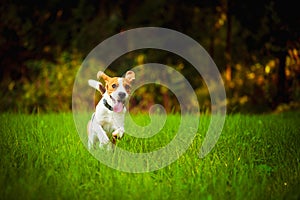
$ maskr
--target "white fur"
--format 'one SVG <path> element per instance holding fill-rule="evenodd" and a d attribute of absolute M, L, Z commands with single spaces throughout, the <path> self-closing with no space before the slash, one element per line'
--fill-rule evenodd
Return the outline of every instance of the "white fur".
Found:
<path fill-rule="evenodd" d="M 96 107 L 95 113 L 94 113 L 90 122 L 88 125 L 88 148 L 91 149 L 98 140 L 99 142 L 99 147 L 107 146 L 109 148 L 110 141 L 107 133 L 112 133 L 112 135 L 122 139 L 124 132 L 124 119 L 126 110 L 125 106 L 122 111 L 123 112 L 117 113 L 109 110 L 104 104 L 103 100 L 105 99 L 109 105 L 114 106 L 114 103 L 110 96 L 111 96 L 115 99 L 119 98 L 118 97 L 118 93 L 123 91 L 126 95 L 125 100 L 129 96 L 123 86 L 123 78 L 118 79 L 119 86 L 116 90 L 109 95 L 105 92 Z M 89 80 L 88 83 L 89 85 L 99 91 L 99 86 L 100 82 L 93 80 Z"/>
<path fill-rule="evenodd" d="M 103 85 L 99 82 L 94 80 L 89 79 L 91 80 L 88 80 L 89 87 L 90 86 L 94 88 L 99 91 L 101 91 L 99 89 L 99 85 Z"/>

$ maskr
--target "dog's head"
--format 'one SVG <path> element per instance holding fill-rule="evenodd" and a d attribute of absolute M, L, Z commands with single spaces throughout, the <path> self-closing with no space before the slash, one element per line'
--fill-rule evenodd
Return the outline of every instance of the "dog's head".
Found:
<path fill-rule="evenodd" d="M 125 104 L 131 92 L 131 84 L 132 82 L 135 78 L 135 73 L 132 71 L 127 71 L 125 75 L 125 77 L 110 77 L 100 70 L 97 74 L 98 79 L 102 78 L 105 82 L 105 87 L 100 89 L 103 93 L 107 93 L 107 94 L 112 100 L 113 105 L 112 106 L 114 111 L 117 112 L 122 112 Z"/>

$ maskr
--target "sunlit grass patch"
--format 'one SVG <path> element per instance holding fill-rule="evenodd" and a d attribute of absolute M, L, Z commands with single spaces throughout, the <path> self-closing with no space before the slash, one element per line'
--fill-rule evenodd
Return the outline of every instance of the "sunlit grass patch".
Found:
<path fill-rule="evenodd" d="M 33 115 L 1 114 L 0 167 L 0 191 L 1 199 L 71 199 L 212 199 L 275 199 L 290 198 L 294 196 L 299 198 L 300 194 L 297 189 L 300 185 L 299 181 L 300 167 L 300 134 L 298 122 L 300 113 L 294 112 L 275 115 L 236 115 L 228 116 L 222 133 L 214 149 L 203 159 L 199 158 L 200 148 L 210 121 L 210 115 L 200 116 L 200 123 L 194 139 L 186 152 L 173 163 L 162 169 L 148 173 L 134 174 L 117 171 L 102 164 L 89 153 L 80 139 L 74 125 L 72 114 L 53 114 Z M 173 115 L 167 120 L 164 128 L 155 136 L 148 138 L 137 138 L 127 134 L 116 146 L 135 152 L 146 152 L 160 148 L 168 143 L 176 134 L 177 116 Z M 135 116 L 137 122 L 144 126 L 150 122 L 148 116 Z"/>

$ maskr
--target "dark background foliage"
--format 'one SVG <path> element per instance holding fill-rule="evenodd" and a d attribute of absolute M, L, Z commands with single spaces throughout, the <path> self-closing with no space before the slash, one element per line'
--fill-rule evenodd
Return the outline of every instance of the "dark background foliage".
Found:
<path fill-rule="evenodd" d="M 209 53 L 214 60 L 222 74 L 226 89 L 228 100 L 227 104 L 229 112 L 260 112 L 279 111 L 299 107 L 300 93 L 300 23 L 299 10 L 294 1 L 266 0 L 259 1 L 247 0 L 242 1 L 234 0 L 192 0 L 186 1 L 172 0 L 103 0 L 99 1 L 67 0 L 63 1 L 53 0 L 44 1 L 30 0 L 25 1 L 15 0 L 2 0 L 0 8 L 0 77 L 1 111 L 31 112 L 50 111 L 69 111 L 71 107 L 71 99 L 73 82 L 76 74 L 84 58 L 94 47 L 107 38 L 121 32 L 132 28 L 153 26 L 169 28 L 179 31 L 191 37 L 200 43 Z M 201 80 L 193 76 L 193 67 L 180 58 L 167 52 L 157 51 L 141 50 L 124 55 L 110 66 L 108 74 L 119 75 L 122 70 L 119 66 L 133 67 L 135 65 L 150 62 L 166 64 L 173 67 L 185 75 L 191 82 L 198 96 L 202 111 L 209 111 L 210 103 L 207 90 Z M 162 103 L 168 111 L 176 111 L 176 100 L 170 91 L 155 85 L 150 85 L 146 88 L 136 91 L 132 101 L 133 105 L 137 103 L 146 102 L 144 109 L 152 103 Z"/>

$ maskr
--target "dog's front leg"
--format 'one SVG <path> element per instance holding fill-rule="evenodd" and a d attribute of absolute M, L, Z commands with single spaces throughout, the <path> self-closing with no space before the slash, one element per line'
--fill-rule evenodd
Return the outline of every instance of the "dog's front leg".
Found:
<path fill-rule="evenodd" d="M 105 145 L 109 143 L 110 141 L 106 133 L 102 127 L 102 126 L 97 124 L 95 128 L 95 131 L 99 140 L 100 143 L 99 146 L 101 148 Z"/>

